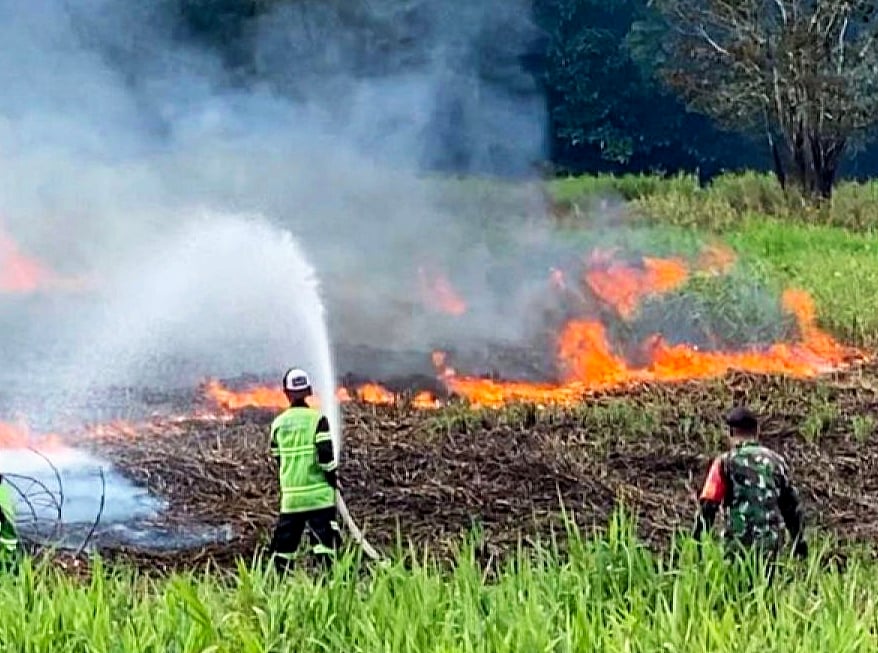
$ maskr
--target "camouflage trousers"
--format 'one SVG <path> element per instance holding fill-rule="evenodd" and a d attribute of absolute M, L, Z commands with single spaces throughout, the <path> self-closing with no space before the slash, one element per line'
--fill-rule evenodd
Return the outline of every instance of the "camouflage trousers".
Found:
<path fill-rule="evenodd" d="M 725 560 L 731 565 L 735 566 L 740 573 L 735 576 L 740 582 L 740 589 L 747 591 L 752 590 L 756 585 L 760 578 L 764 578 L 767 586 L 771 586 L 775 578 L 780 555 L 779 539 L 773 538 L 766 538 L 762 541 L 744 542 L 734 538 L 725 538 Z"/>

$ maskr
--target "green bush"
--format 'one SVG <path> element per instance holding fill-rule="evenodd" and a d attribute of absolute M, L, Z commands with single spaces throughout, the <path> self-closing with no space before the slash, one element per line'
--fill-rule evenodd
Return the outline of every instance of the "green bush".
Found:
<path fill-rule="evenodd" d="M 635 319 L 629 327 L 637 342 L 641 342 L 652 333 L 661 333 L 669 344 L 683 343 L 696 346 L 702 351 L 723 350 L 769 345 L 782 340 L 790 340 L 797 336 L 795 319 L 783 311 L 777 289 L 763 284 L 753 275 L 743 270 L 721 276 L 695 276 L 692 281 L 678 291 L 649 298 L 640 308 Z"/>

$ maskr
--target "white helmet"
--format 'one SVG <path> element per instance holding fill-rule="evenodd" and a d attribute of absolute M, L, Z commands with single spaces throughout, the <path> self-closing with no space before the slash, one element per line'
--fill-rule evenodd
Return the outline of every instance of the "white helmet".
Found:
<path fill-rule="evenodd" d="M 311 383 L 307 374 L 304 370 L 297 368 L 291 368 L 284 375 L 282 383 L 284 391 L 300 393 L 311 393 Z"/>

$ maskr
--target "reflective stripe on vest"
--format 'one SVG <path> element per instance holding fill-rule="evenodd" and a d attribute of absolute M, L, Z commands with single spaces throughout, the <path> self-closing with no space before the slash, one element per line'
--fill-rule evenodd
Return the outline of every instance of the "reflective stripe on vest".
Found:
<path fill-rule="evenodd" d="M 326 481 L 324 474 L 317 461 L 316 442 L 316 430 L 321 414 L 314 409 L 294 407 L 286 410 L 275 419 L 271 426 L 272 440 L 272 450 L 280 459 L 279 479 L 281 500 L 280 513 L 292 513 L 331 507 L 335 505 L 335 491 Z"/>

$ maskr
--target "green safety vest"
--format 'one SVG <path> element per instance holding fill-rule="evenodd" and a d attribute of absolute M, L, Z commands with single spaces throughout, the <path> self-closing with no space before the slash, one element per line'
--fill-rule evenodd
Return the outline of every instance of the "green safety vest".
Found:
<path fill-rule="evenodd" d="M 320 414 L 317 410 L 301 407 L 291 407 L 276 417 L 271 426 L 271 453 L 279 458 L 280 513 L 294 513 L 321 509 L 336 506 L 335 490 L 326 480 L 323 470 L 318 463 L 316 446 L 318 442 L 332 439 L 329 433 L 316 433 L 317 425 L 320 419 Z"/>
<path fill-rule="evenodd" d="M 16 551 L 18 546 L 18 538 L 15 526 L 15 511 L 11 493 L 9 487 L 5 484 L 0 483 L 0 508 L 4 517 L 0 522 L 0 551 L 12 553 Z"/>

